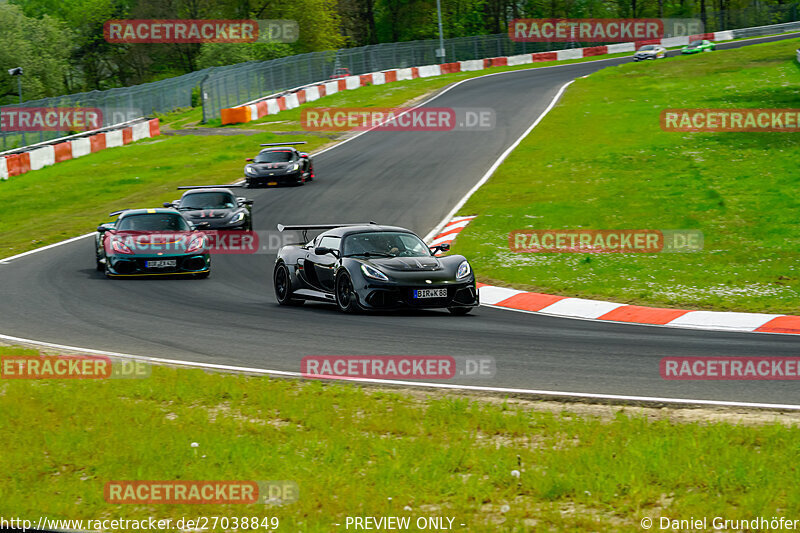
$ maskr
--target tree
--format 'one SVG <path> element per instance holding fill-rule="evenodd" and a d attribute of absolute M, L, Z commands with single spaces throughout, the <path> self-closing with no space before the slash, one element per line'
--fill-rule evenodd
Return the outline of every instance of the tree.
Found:
<path fill-rule="evenodd" d="M 23 67 L 24 73 L 22 80 L 25 101 L 63 94 L 66 90 L 64 74 L 69 71 L 69 58 L 71 47 L 72 32 L 62 23 L 49 16 L 45 16 L 40 19 L 26 17 L 19 6 L 8 4 L 0 4 L 0 103 L 11 103 L 17 101 L 17 80 L 7 75 L 6 70 L 19 66 Z"/>

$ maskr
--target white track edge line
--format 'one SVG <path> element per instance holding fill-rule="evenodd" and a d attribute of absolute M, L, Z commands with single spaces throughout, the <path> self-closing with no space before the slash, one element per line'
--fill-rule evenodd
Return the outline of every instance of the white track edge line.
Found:
<path fill-rule="evenodd" d="M 97 232 L 92 232 L 71 238 L 38 248 L 17 254 L 6 258 L 0 259 L 0 264 L 5 264 L 16 259 L 36 253 L 42 251 L 54 248 L 62 245 L 71 243 L 93 235 Z"/>
<path fill-rule="evenodd" d="M 693 405 L 799 411 L 800 405 L 716 400 L 706 400 L 592 393 L 587 393 L 517 388 L 495 387 L 468 385 L 361 378 L 348 378 L 346 379 L 328 379 L 324 381 L 341 382 L 350 382 L 381 385 L 394 385 L 447 390 L 519 394 L 565 398 L 572 398 L 580 400 L 606 400 L 660 404 Z M 257 368 L 159 358 L 77 347 L 34 340 L 0 334 L 0 339 L 51 348 L 144 361 L 156 364 L 205 369 L 310 379 L 300 372 L 270 370 Z"/>
<path fill-rule="evenodd" d="M 572 84 L 575 80 L 570 80 L 561 87 L 545 109 L 535 120 L 499 157 L 479 180 L 459 201 L 437 225 L 427 234 L 423 240 L 428 243 L 433 237 L 439 234 L 448 222 L 466 203 L 473 194 L 482 186 L 487 182 L 505 160 L 513 151 L 534 129 L 554 107 L 565 91 L 568 86 Z"/>

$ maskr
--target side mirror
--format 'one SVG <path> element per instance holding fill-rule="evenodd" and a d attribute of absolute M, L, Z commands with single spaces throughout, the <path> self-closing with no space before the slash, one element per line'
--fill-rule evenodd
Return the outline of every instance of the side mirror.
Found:
<path fill-rule="evenodd" d="M 449 251 L 450 249 L 450 244 L 448 243 L 444 243 L 430 248 L 431 250 L 434 254 L 440 251 L 445 252 Z"/>
<path fill-rule="evenodd" d="M 169 202 L 164 202 L 163 205 L 163 207 L 167 208 L 171 208 L 174 207 L 173 203 Z"/>
<path fill-rule="evenodd" d="M 210 223 L 208 222 L 200 222 L 195 224 L 195 228 L 199 230 L 209 229 L 210 227 Z"/>
<path fill-rule="evenodd" d="M 299 156 L 304 159 L 308 159 L 310 154 L 301 152 L 300 154 L 299 152 Z"/>
<path fill-rule="evenodd" d="M 336 255 L 335 250 L 332 249 L 327 247 L 316 247 L 314 250 L 315 255 L 321 256 L 324 255 Z"/>
<path fill-rule="evenodd" d="M 247 158 L 246 161 L 248 162 L 252 162 L 255 160 L 252 158 Z"/>
<path fill-rule="evenodd" d="M 252 200 L 245 200 L 241 203 L 244 205 L 248 206 L 252 206 L 254 203 L 254 201 Z"/>
<path fill-rule="evenodd" d="M 107 231 L 108 231 L 109 228 L 104 225 L 101 225 L 97 227 L 97 231 L 102 234 L 103 233 Z"/>

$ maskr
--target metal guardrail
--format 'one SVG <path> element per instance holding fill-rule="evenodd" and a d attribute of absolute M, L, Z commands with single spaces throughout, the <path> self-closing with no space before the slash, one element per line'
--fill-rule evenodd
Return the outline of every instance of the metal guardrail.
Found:
<path fill-rule="evenodd" d="M 197 93 L 202 100 L 204 121 L 219 117 L 221 109 L 235 106 L 294 88 L 330 79 L 335 68 L 345 67 L 354 75 L 390 69 L 441 63 L 435 52 L 439 45 L 436 39 L 380 44 L 354 48 L 309 53 L 266 61 L 254 61 L 221 67 L 213 67 L 168 79 L 129 87 L 75 94 L 24 102 L 23 107 L 90 107 L 102 109 L 104 127 L 110 127 L 136 117 L 151 116 L 193 106 L 192 96 Z M 506 33 L 445 39 L 446 61 L 460 61 L 581 47 L 609 43 L 530 43 L 512 42 Z M 720 18 L 710 17 L 706 25 L 706 32 L 732 30 L 734 38 L 755 37 L 800 29 L 800 14 L 793 4 L 780 10 L 774 7 L 760 11 L 746 10 L 727 13 Z M 0 131 L 1 149 L 7 150 L 21 144 L 21 134 Z M 42 132 L 26 133 L 26 141 L 38 137 L 39 143 L 61 137 L 70 132 Z M 763 21 L 766 25 L 738 29 L 734 27 Z M 794 21 L 768 24 L 782 19 Z"/>

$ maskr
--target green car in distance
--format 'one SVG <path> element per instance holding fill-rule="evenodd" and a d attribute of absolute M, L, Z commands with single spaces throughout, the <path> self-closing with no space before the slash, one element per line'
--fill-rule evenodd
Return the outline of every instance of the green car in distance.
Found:
<path fill-rule="evenodd" d="M 710 52 L 715 50 L 715 43 L 708 40 L 696 40 L 691 42 L 686 46 L 682 48 L 681 54 L 693 54 L 703 52 Z"/>

